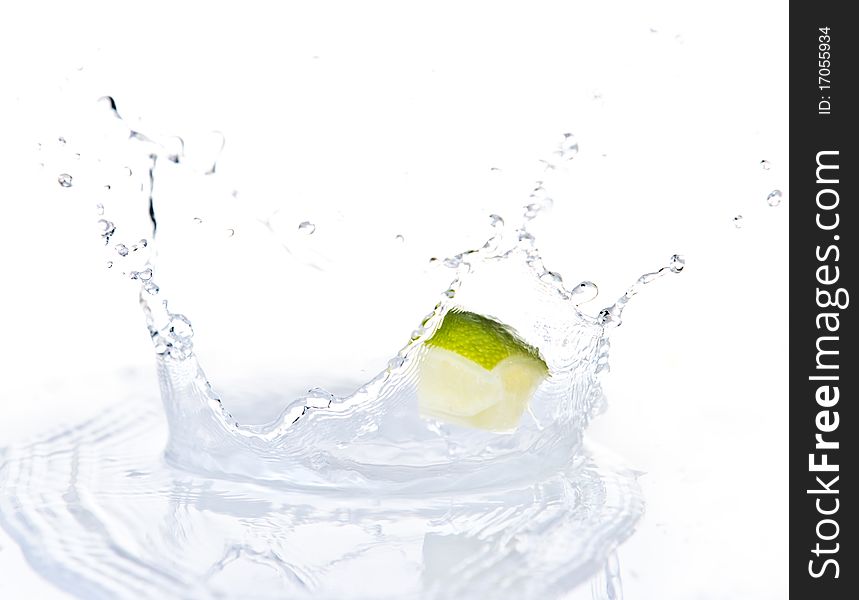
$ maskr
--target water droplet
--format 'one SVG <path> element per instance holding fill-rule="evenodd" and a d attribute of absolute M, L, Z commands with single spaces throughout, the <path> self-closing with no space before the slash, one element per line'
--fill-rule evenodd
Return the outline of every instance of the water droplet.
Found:
<path fill-rule="evenodd" d="M 544 186 L 542 181 L 538 181 L 535 187 L 532 191 L 529 197 L 538 210 L 550 209 L 553 204 L 553 201 Z"/>
<path fill-rule="evenodd" d="M 107 268 L 109 269 L 113 267 L 113 261 L 109 260 L 108 260 L 106 264 Z"/>
<path fill-rule="evenodd" d="M 96 206 L 96 211 L 99 216 L 103 215 L 104 213 L 104 207 L 102 203 L 98 203 Z"/>
<path fill-rule="evenodd" d="M 540 276 L 540 280 L 546 283 L 562 283 L 562 276 L 555 272 L 550 271 L 546 271 Z"/>
<path fill-rule="evenodd" d="M 520 231 L 518 238 L 520 242 L 525 242 L 525 243 L 533 245 L 535 239 L 532 234 L 528 232 L 523 230 L 524 231 Z"/>
<path fill-rule="evenodd" d="M 670 270 L 674 273 L 680 273 L 684 269 L 685 265 L 685 257 L 678 254 L 674 254 L 671 258 L 669 264 Z"/>
<path fill-rule="evenodd" d="M 73 156 L 73 157 L 75 160 L 79 160 L 81 156 L 80 153 L 75 153 Z"/>
<path fill-rule="evenodd" d="M 298 227 L 298 231 L 306 235 L 310 235 L 314 233 L 317 227 L 312 223 L 308 221 L 303 221 L 305 222 L 300 223 Z"/>
<path fill-rule="evenodd" d="M 496 214 L 491 214 L 489 218 L 490 218 L 490 223 L 492 227 L 504 227 L 504 221 L 502 217 Z"/>
<path fill-rule="evenodd" d="M 416 329 L 412 332 L 411 337 L 412 340 L 416 340 L 418 339 L 426 333 L 426 331 L 425 327 L 421 326 Z"/>
<path fill-rule="evenodd" d="M 743 217 L 742 215 L 738 215 L 733 218 L 733 221 L 734 225 L 737 229 L 742 228 L 743 224 Z"/>
<path fill-rule="evenodd" d="M 393 357 L 388 364 L 389 369 L 395 369 L 400 368 L 404 363 L 406 359 L 402 356 L 397 356 Z"/>
<path fill-rule="evenodd" d="M 112 112 L 114 117 L 120 118 L 114 98 L 110 96 L 104 96 L 98 99 L 98 104 L 104 107 Z"/>
<path fill-rule="evenodd" d="M 127 176 L 132 176 L 133 172 L 131 168 L 126 166 L 125 168 L 124 166 L 124 170 Z"/>
<path fill-rule="evenodd" d="M 451 298 L 455 297 L 456 293 L 456 289 L 450 288 L 444 292 L 444 294 L 447 298 Z"/>
<path fill-rule="evenodd" d="M 780 205 L 783 195 L 781 191 L 777 189 L 775 189 L 768 194 L 767 198 L 767 202 L 770 206 L 774 207 Z"/>
<path fill-rule="evenodd" d="M 227 228 L 225 233 L 228 238 L 233 237 L 235 234 L 235 230 L 231 228 Z"/>
<path fill-rule="evenodd" d="M 131 250 L 132 252 L 136 252 L 146 247 L 147 247 L 147 240 L 145 239 L 141 239 L 137 243 L 132 245 Z"/>
<path fill-rule="evenodd" d="M 405 239 L 403 235 L 401 235 L 399 234 L 395 236 L 395 241 L 397 241 L 399 243 L 404 243 Z"/>
<path fill-rule="evenodd" d="M 58 144 L 62 146 L 67 144 L 67 140 L 63 137 L 62 136 L 58 138 Z"/>
<path fill-rule="evenodd" d="M 72 176 L 68 174 L 64 173 L 58 176 L 58 182 L 63 188 L 68 188 L 72 186 Z"/>
<path fill-rule="evenodd" d="M 123 257 L 127 256 L 129 254 L 129 250 L 127 246 L 124 244 L 120 243 L 115 246 L 115 249 L 118 254 Z"/>
<path fill-rule="evenodd" d="M 164 146 L 167 152 L 167 159 L 172 162 L 178 164 L 184 156 L 184 141 L 181 137 L 175 136 L 165 141 Z"/>
<path fill-rule="evenodd" d="M 194 334 L 190 320 L 182 314 L 174 314 L 171 318 L 168 328 L 170 334 L 186 340 L 194 336 Z"/>
<path fill-rule="evenodd" d="M 203 219 L 198 217 L 194 217 L 193 220 L 194 223 L 198 225 L 203 223 Z"/>
<path fill-rule="evenodd" d="M 571 160 L 579 153 L 579 145 L 573 133 L 564 133 L 557 155 L 564 160 Z"/>
<path fill-rule="evenodd" d="M 156 295 L 159 293 L 160 289 L 155 283 L 151 281 L 146 281 L 143 285 L 143 290 L 147 292 L 148 294 L 152 295 Z"/>
<path fill-rule="evenodd" d="M 590 301 L 597 297 L 598 293 L 598 287 L 592 281 L 583 281 L 570 291 L 570 296 L 573 301 L 577 305 Z"/>
<path fill-rule="evenodd" d="M 760 165 L 763 170 L 770 170 L 771 166 L 771 162 L 765 159 L 760 161 Z"/>
<path fill-rule="evenodd" d="M 115 225 L 111 221 L 103 219 L 99 219 L 97 222 L 100 232 L 101 236 L 105 239 L 106 244 L 115 231 Z"/>
<path fill-rule="evenodd" d="M 443 264 L 446 267 L 451 268 L 455 268 L 459 267 L 462 263 L 462 259 L 461 254 L 453 257 L 444 259 Z"/>
<path fill-rule="evenodd" d="M 138 279 L 144 281 L 149 281 L 152 277 L 153 274 L 152 269 L 148 267 L 141 271 L 131 271 L 129 275 L 131 279 Z"/>

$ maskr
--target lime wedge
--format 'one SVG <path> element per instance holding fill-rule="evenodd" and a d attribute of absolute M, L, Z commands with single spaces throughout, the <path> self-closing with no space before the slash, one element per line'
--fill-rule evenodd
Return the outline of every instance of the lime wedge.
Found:
<path fill-rule="evenodd" d="M 535 391 L 548 375 L 548 368 L 539 351 L 522 340 L 513 329 L 488 317 L 465 311 L 451 310 L 445 316 L 442 323 L 430 339 L 425 342 L 426 349 L 420 365 L 418 390 L 419 408 L 421 415 L 457 424 L 494 431 L 507 431 L 515 428 Z"/>

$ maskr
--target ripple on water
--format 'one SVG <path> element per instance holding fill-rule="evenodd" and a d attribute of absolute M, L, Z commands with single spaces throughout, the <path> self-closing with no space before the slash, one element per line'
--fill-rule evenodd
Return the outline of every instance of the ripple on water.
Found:
<path fill-rule="evenodd" d="M 503 588 L 518 598 L 552 597 L 598 575 L 617 544 L 630 534 L 644 507 L 633 473 L 609 466 L 593 452 L 584 453 L 561 471 L 518 487 L 425 497 L 405 494 L 382 499 L 372 494 L 287 490 L 230 478 L 209 478 L 167 465 L 160 454 L 168 434 L 164 418 L 151 402 L 118 407 L 82 424 L 6 451 L 0 471 L 0 523 L 20 545 L 29 563 L 48 580 L 80 598 L 242 597 L 247 598 L 484 598 Z M 350 585 L 360 573 L 361 588 Z"/>

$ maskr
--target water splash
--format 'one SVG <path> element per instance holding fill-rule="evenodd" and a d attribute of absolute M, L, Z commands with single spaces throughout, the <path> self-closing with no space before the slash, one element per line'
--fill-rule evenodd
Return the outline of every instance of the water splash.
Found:
<path fill-rule="evenodd" d="M 567 290 L 561 274 L 544 267 L 530 223 L 552 207 L 551 183 L 540 178 L 530 190 L 520 218 L 509 224 L 493 213 L 490 238 L 481 246 L 434 262 L 453 271 L 452 279 L 410 338 L 377 375 L 350 394 L 338 396 L 320 388 L 283 405 L 278 417 L 265 423 L 238 424 L 198 363 L 190 318 L 173 311 L 156 280 L 154 245 L 147 241 L 116 243 L 109 252 L 127 262 L 126 277 L 140 285 L 138 297 L 157 358 L 162 412 L 138 401 L 63 432 L 6 451 L 0 470 L 0 523 L 21 545 L 33 565 L 48 578 L 81 597 L 219 597 L 241 593 L 249 597 L 428 598 L 489 597 L 501 589 L 517 598 L 555 597 L 595 577 L 595 598 L 619 598 L 620 585 L 614 549 L 631 533 L 644 508 L 634 472 L 612 464 L 584 444 L 583 431 L 592 417 L 606 407 L 599 380 L 607 362 L 609 330 L 620 324 L 623 308 L 642 287 L 668 272 L 681 272 L 685 261 L 677 254 L 659 271 L 644 275 L 613 305 L 592 318 L 578 307 L 598 297 L 598 286 L 587 280 Z M 514 328 L 545 357 L 551 376 L 539 387 L 517 429 L 500 434 L 448 424 L 418 415 L 416 394 L 425 342 L 452 308 L 494 316 Z M 153 190 L 158 155 L 178 166 L 184 155 L 184 141 L 166 144 L 130 130 L 129 139 L 150 154 L 149 188 L 139 190 L 158 240 Z M 578 141 L 567 133 L 546 165 L 552 172 L 579 153 Z M 97 222 L 106 245 L 121 227 L 106 218 L 103 204 Z M 113 98 L 105 97 L 111 118 L 120 118 Z M 297 229 L 310 236 L 317 226 L 305 220 Z M 201 175 L 214 174 L 217 159 Z"/>
<path fill-rule="evenodd" d="M 612 306 L 603 309 L 599 315 L 599 319 L 602 324 L 615 327 L 619 326 L 622 322 L 622 314 L 624 309 L 632 298 L 642 291 L 645 286 L 662 277 L 669 273 L 679 273 L 685 268 L 685 259 L 682 255 L 674 254 L 670 259 L 668 264 L 657 271 L 642 275 Z"/>

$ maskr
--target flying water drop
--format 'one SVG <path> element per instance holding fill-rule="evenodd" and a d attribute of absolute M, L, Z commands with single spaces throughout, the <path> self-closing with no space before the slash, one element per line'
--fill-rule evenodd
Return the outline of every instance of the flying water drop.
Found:
<path fill-rule="evenodd" d="M 570 161 L 579 153 L 579 145 L 573 133 L 565 133 L 557 151 L 556 154 L 560 159 Z"/>
<path fill-rule="evenodd" d="M 317 227 L 312 223 L 308 221 L 304 221 L 298 225 L 298 231 L 306 235 L 310 235 L 314 233 Z"/>
<path fill-rule="evenodd" d="M 733 218 L 733 220 L 734 226 L 738 229 L 742 228 L 743 226 L 743 217 L 742 215 L 738 215 Z"/>
<path fill-rule="evenodd" d="M 59 185 L 65 188 L 68 188 L 72 186 L 72 176 L 68 174 L 64 173 L 58 176 L 58 181 Z"/>
<path fill-rule="evenodd" d="M 774 207 L 780 205 L 783 195 L 781 191 L 777 189 L 775 189 L 768 194 L 767 198 L 767 202 L 769 206 Z"/>
<path fill-rule="evenodd" d="M 108 244 L 111 237 L 115 232 L 115 225 L 111 221 L 104 219 L 99 219 L 97 222 L 100 234 L 104 241 L 106 246 Z"/>
<path fill-rule="evenodd" d="M 583 281 L 576 286 L 576 287 L 569 291 L 570 298 L 576 306 L 590 301 L 596 298 L 598 294 L 598 287 L 592 281 Z"/>
<path fill-rule="evenodd" d="M 546 271 L 540 275 L 540 280 L 546 283 L 562 284 L 563 280 L 561 275 L 555 272 L 550 271 Z"/>

